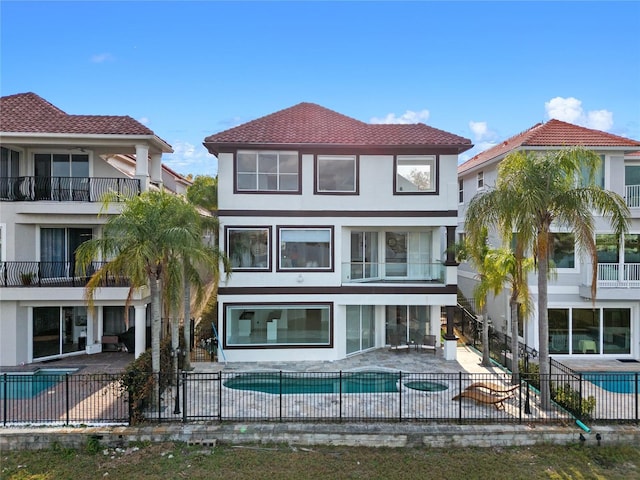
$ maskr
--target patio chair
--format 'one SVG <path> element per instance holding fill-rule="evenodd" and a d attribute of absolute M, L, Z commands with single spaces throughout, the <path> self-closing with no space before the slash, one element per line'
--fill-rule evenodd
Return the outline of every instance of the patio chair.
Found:
<path fill-rule="evenodd" d="M 505 408 L 504 402 L 513 396 L 510 394 L 506 395 L 498 396 L 483 392 L 479 390 L 475 389 L 467 389 L 452 398 L 452 400 L 460 400 L 463 398 L 468 398 L 473 400 L 481 404 L 490 405 L 494 405 L 497 410 L 504 410 Z"/>
<path fill-rule="evenodd" d="M 465 389 L 466 391 L 475 390 L 484 390 L 488 391 L 491 395 L 502 394 L 509 394 L 513 395 L 514 391 L 520 388 L 520 384 L 514 385 L 504 385 L 496 383 L 490 382 L 474 382 Z"/>
<path fill-rule="evenodd" d="M 409 345 L 401 340 L 399 335 L 390 333 L 388 336 L 390 345 L 389 350 L 395 352 L 406 349 L 407 352 L 410 352 Z"/>
<path fill-rule="evenodd" d="M 436 335 L 424 335 L 421 343 L 418 345 L 419 351 L 430 351 L 436 354 L 437 350 L 436 339 Z"/>

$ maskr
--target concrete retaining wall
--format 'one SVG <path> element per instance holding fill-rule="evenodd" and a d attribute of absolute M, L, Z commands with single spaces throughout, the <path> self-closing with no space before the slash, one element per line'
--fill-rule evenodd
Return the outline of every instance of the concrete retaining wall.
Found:
<path fill-rule="evenodd" d="M 125 447 L 134 442 L 158 442 L 175 441 L 212 447 L 215 443 L 238 444 L 260 444 L 273 443 L 305 446 L 324 445 L 382 447 L 424 447 L 443 448 L 472 446 L 476 447 L 521 446 L 540 444 L 579 444 L 581 432 L 585 438 L 584 445 L 597 446 L 596 434 L 601 434 L 601 444 L 640 444 L 640 427 L 634 425 L 594 427 L 589 434 L 575 427 L 508 425 L 440 425 L 378 424 L 241 424 L 199 425 L 189 424 L 185 425 L 161 425 L 134 427 L 76 427 L 0 428 L 0 451 L 20 449 L 33 450 L 49 448 L 53 443 L 66 448 L 81 448 L 93 437 L 106 447 Z"/>

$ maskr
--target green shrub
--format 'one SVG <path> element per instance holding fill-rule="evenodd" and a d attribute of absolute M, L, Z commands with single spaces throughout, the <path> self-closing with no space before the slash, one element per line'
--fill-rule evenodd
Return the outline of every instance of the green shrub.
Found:
<path fill-rule="evenodd" d="M 120 379 L 120 388 L 124 393 L 129 395 L 131 423 L 136 424 L 144 421 L 144 411 L 152 404 L 155 397 L 163 392 L 172 379 L 171 339 L 167 337 L 161 341 L 160 350 L 160 366 L 159 385 L 152 371 L 152 356 L 151 349 L 148 349 L 129 365 L 123 374 Z"/>
<path fill-rule="evenodd" d="M 554 401 L 578 417 L 584 420 L 590 419 L 596 405 L 596 399 L 592 396 L 590 396 L 581 400 L 580 393 L 578 390 L 573 389 L 569 383 L 565 383 L 562 387 L 554 387 L 552 384 L 551 394 Z"/>

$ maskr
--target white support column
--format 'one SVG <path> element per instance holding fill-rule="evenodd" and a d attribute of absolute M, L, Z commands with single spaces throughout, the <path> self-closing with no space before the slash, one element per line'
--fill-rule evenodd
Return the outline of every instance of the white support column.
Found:
<path fill-rule="evenodd" d="M 162 176 L 162 153 L 155 153 L 151 155 L 151 160 L 150 171 L 151 181 L 160 185 L 163 183 Z"/>
<path fill-rule="evenodd" d="M 140 180 L 141 184 L 141 191 L 147 191 L 149 187 L 149 182 L 148 153 L 148 145 L 139 144 L 135 146 L 136 150 L 136 164 L 135 177 Z"/>
<path fill-rule="evenodd" d="M 141 306 L 135 306 L 135 358 L 137 359 L 146 349 L 146 304 Z"/>

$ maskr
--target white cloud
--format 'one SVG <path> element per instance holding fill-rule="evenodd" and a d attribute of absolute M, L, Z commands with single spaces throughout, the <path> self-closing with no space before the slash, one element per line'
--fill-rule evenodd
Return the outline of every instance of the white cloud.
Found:
<path fill-rule="evenodd" d="M 588 124 L 593 128 L 600 130 L 607 131 L 611 129 L 613 125 L 613 113 L 606 110 L 599 110 L 595 111 L 589 111 L 587 115 L 588 117 Z"/>
<path fill-rule="evenodd" d="M 610 130 L 613 126 L 613 113 L 606 110 L 594 110 L 585 112 L 582 106 L 582 101 L 573 97 L 564 98 L 562 97 L 555 97 L 545 103 L 545 108 L 547 115 L 550 119 L 556 119 L 578 125 L 605 131 Z"/>
<path fill-rule="evenodd" d="M 397 117 L 395 113 L 388 113 L 384 118 L 374 117 L 370 120 L 370 123 L 377 124 L 408 124 L 423 123 L 427 121 L 430 115 L 428 110 L 425 109 L 417 112 L 408 110 L 403 114 Z"/>
<path fill-rule="evenodd" d="M 110 53 L 104 52 L 106 53 L 95 54 L 90 57 L 91 62 L 96 63 L 102 63 L 108 61 L 114 61 L 115 57 Z"/>
<path fill-rule="evenodd" d="M 142 123 L 144 125 L 148 125 L 150 122 L 149 118 L 147 117 L 142 117 L 138 119 L 138 122 Z"/>
<path fill-rule="evenodd" d="M 489 128 L 487 122 L 479 122 L 469 121 L 469 127 L 474 135 L 475 141 L 479 142 L 490 143 L 491 140 L 496 140 L 497 136 L 496 132 L 490 129 Z"/>
<path fill-rule="evenodd" d="M 177 140 L 172 143 L 174 154 L 164 154 L 162 158 L 163 162 L 172 169 L 184 175 L 191 173 L 195 175 L 203 174 L 212 176 L 216 175 L 217 169 L 217 160 L 213 155 L 209 154 L 204 146 L 197 147 L 187 141 Z"/>

